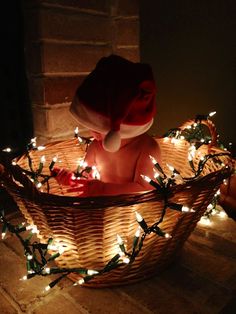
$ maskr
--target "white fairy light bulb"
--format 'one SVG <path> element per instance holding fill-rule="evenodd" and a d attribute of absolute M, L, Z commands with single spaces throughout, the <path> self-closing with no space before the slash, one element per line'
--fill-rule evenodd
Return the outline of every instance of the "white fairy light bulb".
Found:
<path fill-rule="evenodd" d="M 211 117 L 215 115 L 216 113 L 216 111 L 211 112 L 209 113 L 209 117 Z"/>
<path fill-rule="evenodd" d="M 29 254 L 28 256 L 27 254 L 27 260 L 32 260 L 33 258 L 33 256 Z"/>
<path fill-rule="evenodd" d="M 182 212 L 190 212 L 190 208 L 186 206 L 182 206 Z"/>
<path fill-rule="evenodd" d="M 153 156 L 149 155 L 149 157 L 154 165 L 155 164 L 157 163 L 157 162 L 155 158 Z"/>
<path fill-rule="evenodd" d="M 42 187 L 42 183 L 40 182 L 38 182 L 36 186 L 38 187 L 36 188 L 41 188 Z"/>
<path fill-rule="evenodd" d="M 171 238 L 172 237 L 169 233 L 165 233 L 165 238 Z"/>
<path fill-rule="evenodd" d="M 83 143 L 83 139 L 79 136 L 78 137 L 78 141 L 81 143 Z"/>
<path fill-rule="evenodd" d="M 142 215 L 137 212 L 135 212 L 136 218 L 137 221 L 140 222 L 143 220 L 143 217 L 141 216 Z"/>
<path fill-rule="evenodd" d="M 51 288 L 49 285 L 45 287 L 45 291 L 49 291 Z"/>
<path fill-rule="evenodd" d="M 44 155 L 40 158 L 40 161 L 43 165 L 45 163 L 46 159 Z"/>
<path fill-rule="evenodd" d="M 175 169 L 172 165 L 166 164 L 169 169 L 169 170 L 173 172 Z"/>
<path fill-rule="evenodd" d="M 117 234 L 117 241 L 119 245 L 123 245 L 123 241 L 119 234 Z"/>
<path fill-rule="evenodd" d="M 87 273 L 90 277 L 91 276 L 95 275 L 99 273 L 98 271 L 89 269 L 88 271 L 87 269 Z"/>
<path fill-rule="evenodd" d="M 93 169 L 92 176 L 93 178 L 99 180 L 100 180 L 100 174 L 96 167 L 97 166 L 92 166 L 92 171 Z"/>
<path fill-rule="evenodd" d="M 65 247 L 61 246 L 59 246 L 58 249 L 58 251 L 60 255 L 64 253 L 65 251 Z"/>
<path fill-rule="evenodd" d="M 50 274 L 51 269 L 48 267 L 47 266 L 44 270 L 44 271 L 46 274 Z"/>
<path fill-rule="evenodd" d="M 13 160 L 12 163 L 13 166 L 17 165 L 17 162 Z"/>
<path fill-rule="evenodd" d="M 202 217 L 199 222 L 201 225 L 209 226 L 213 224 L 212 223 L 209 218 Z"/>
<path fill-rule="evenodd" d="M 138 238 L 140 237 L 141 229 L 139 226 L 135 233 L 135 237 Z"/>
<path fill-rule="evenodd" d="M 4 239 L 6 235 L 6 232 L 2 232 L 2 239 Z"/>
<path fill-rule="evenodd" d="M 31 230 L 32 233 L 39 233 L 38 228 L 37 230 L 37 226 L 33 225 L 30 225 L 26 227 L 26 230 Z"/>
<path fill-rule="evenodd" d="M 85 282 L 85 280 L 83 278 L 79 280 L 78 283 L 80 285 L 84 284 Z"/>
<path fill-rule="evenodd" d="M 146 182 L 150 183 L 151 179 L 149 177 L 142 174 L 140 175 Z"/>
<path fill-rule="evenodd" d="M 125 264 L 129 264 L 130 260 L 128 257 L 124 257 L 122 260 Z"/>
<path fill-rule="evenodd" d="M 181 135 L 180 138 L 181 140 L 185 140 L 185 136 Z"/>
<path fill-rule="evenodd" d="M 179 143 L 179 139 L 175 138 L 174 136 L 172 139 L 171 137 L 171 143 L 175 144 Z"/>
<path fill-rule="evenodd" d="M 225 212 L 224 211 L 220 211 L 220 213 L 218 214 L 220 218 L 226 218 L 227 216 Z"/>
<path fill-rule="evenodd" d="M 45 149 L 45 146 L 38 146 L 37 149 L 39 151 L 41 151 Z"/>
<path fill-rule="evenodd" d="M 13 150 L 9 147 L 6 148 L 1 151 L 9 153 Z"/>
<path fill-rule="evenodd" d="M 164 143 L 168 142 L 170 139 L 169 137 L 164 137 L 163 140 Z"/>
<path fill-rule="evenodd" d="M 75 137 L 77 135 L 78 135 L 79 132 L 79 128 L 77 126 L 74 130 Z"/>
<path fill-rule="evenodd" d="M 213 205 L 210 203 L 207 207 L 208 210 L 212 210 L 213 209 Z"/>

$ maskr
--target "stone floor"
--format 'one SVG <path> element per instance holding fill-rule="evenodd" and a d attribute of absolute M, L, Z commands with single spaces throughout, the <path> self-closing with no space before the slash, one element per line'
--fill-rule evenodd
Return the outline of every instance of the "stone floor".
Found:
<path fill-rule="evenodd" d="M 44 288 L 51 282 L 51 278 L 45 277 L 39 277 L 24 281 L 20 280 L 26 272 L 25 262 L 21 246 L 15 236 L 8 235 L 6 239 L 0 241 L 0 314 L 24 313 L 45 314 L 78 314 L 117 313 L 126 314 L 130 313 L 141 314 L 161 313 L 166 314 L 177 313 L 198 313 L 209 314 L 218 313 L 222 314 L 231 313 L 236 313 L 236 222 L 229 218 L 223 218 L 214 216 L 212 221 L 212 225 L 207 227 L 198 225 L 184 246 L 181 256 L 175 263 L 159 275 L 140 283 L 116 288 L 96 289 L 72 286 L 72 282 L 68 279 L 63 280 L 58 286 L 45 293 Z M 21 221 L 22 217 L 15 211 L 10 214 L 10 218 L 16 221 Z"/>

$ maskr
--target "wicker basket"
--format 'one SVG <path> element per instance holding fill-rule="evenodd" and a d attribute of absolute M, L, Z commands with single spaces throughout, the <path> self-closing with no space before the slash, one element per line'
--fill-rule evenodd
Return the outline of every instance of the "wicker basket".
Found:
<path fill-rule="evenodd" d="M 116 237 L 118 233 L 125 242 L 127 251 L 132 249 L 133 238 L 138 225 L 135 216 L 137 210 L 144 218 L 148 225 L 154 224 L 161 216 L 163 205 L 163 197 L 161 193 L 156 191 L 126 195 L 88 198 L 80 198 L 72 193 L 68 193 L 64 187 L 59 186 L 54 178 L 50 180 L 50 193 L 38 190 L 22 169 L 28 169 L 28 161 L 25 155 L 20 158 L 15 166 L 9 166 L 9 171 L 12 175 L 3 178 L 5 186 L 16 202 L 19 208 L 29 223 L 36 225 L 40 232 L 39 237 L 44 244 L 50 236 L 58 243 L 62 244 L 66 247 L 65 252 L 55 261 L 59 267 L 84 267 L 92 269 L 102 269 L 117 252 Z M 178 203 L 194 208 L 195 212 L 182 213 L 168 208 L 164 219 L 160 226 L 164 231 L 172 235 L 169 239 L 152 234 L 147 235 L 142 249 L 132 265 L 125 265 L 108 273 L 96 277 L 87 284 L 93 287 L 111 286 L 131 283 L 152 276 L 174 260 L 177 254 L 203 214 L 223 180 L 230 175 L 231 167 L 223 167 L 210 159 L 206 164 L 199 178 L 185 183 L 174 186 L 170 189 L 169 202 Z M 173 141 L 169 138 L 156 139 L 161 147 L 164 171 L 168 173 L 167 163 L 172 165 L 180 172 L 183 177 L 192 177 L 193 173 L 188 161 L 189 142 L 183 140 Z M 78 140 L 74 139 L 61 142 L 49 143 L 43 152 L 48 162 L 57 154 L 62 167 L 75 169 L 78 164 L 78 160 L 83 158 L 85 151 L 85 145 L 78 144 Z M 202 145 L 197 151 L 194 162 L 197 166 L 200 156 L 210 153 L 218 153 L 223 152 L 215 147 L 216 135 L 215 129 L 210 120 L 206 122 L 210 130 L 212 141 L 210 145 Z M 42 152 L 35 150 L 30 152 L 33 164 L 37 169 Z M 221 156 L 220 161 L 226 165 L 230 164 L 231 160 L 229 156 Z M 72 280 L 78 280 L 78 275 L 70 274 Z M 184 128 L 193 121 L 188 121 L 181 127 Z M 45 166 L 43 170 L 45 171 L 49 168 Z"/>

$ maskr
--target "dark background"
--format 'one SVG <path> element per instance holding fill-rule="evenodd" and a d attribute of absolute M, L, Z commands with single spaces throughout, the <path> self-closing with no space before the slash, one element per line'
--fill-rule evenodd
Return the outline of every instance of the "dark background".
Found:
<path fill-rule="evenodd" d="M 166 0 L 150 0 L 141 2 L 140 12 L 141 26 L 141 60 L 152 65 L 158 88 L 158 110 L 153 132 L 161 135 L 170 128 L 179 126 L 182 122 L 199 114 L 217 111 L 214 121 L 222 142 L 235 142 L 236 136 L 235 120 L 236 116 L 236 0 L 200 0 L 196 1 Z"/>
<path fill-rule="evenodd" d="M 24 38 L 23 15 L 21 5 L 21 1 L 17 0 L 8 1 L 1 4 L 0 17 L 1 46 L 0 69 L 0 77 L 1 81 L 0 86 L 1 103 L 0 120 L 0 148 L 4 148 L 8 146 L 14 149 L 15 153 L 19 152 L 24 149 L 25 145 L 33 135 L 33 130 L 31 108 L 28 92 L 28 85 L 26 77 L 24 57 Z"/>
<path fill-rule="evenodd" d="M 200 0 L 196 1 L 166 0 L 142 0 L 140 4 L 140 18 L 141 32 L 140 37 L 141 61 L 150 63 L 153 69 L 158 89 L 158 109 L 155 123 L 151 131 L 156 134 L 161 135 L 170 128 L 178 126 L 187 119 L 191 118 L 200 113 L 208 113 L 216 110 L 217 114 L 214 119 L 219 133 L 223 142 L 235 142 L 236 134 L 235 120 L 236 116 L 236 94 L 235 90 L 236 74 L 236 0 Z M 33 135 L 32 116 L 25 71 L 23 38 L 24 40 L 23 17 L 20 1 L 14 0 L 2 5 L 0 16 L 1 41 L 0 87 L 1 102 L 0 123 L 0 148 L 11 146 L 18 150 L 22 149 Z"/>

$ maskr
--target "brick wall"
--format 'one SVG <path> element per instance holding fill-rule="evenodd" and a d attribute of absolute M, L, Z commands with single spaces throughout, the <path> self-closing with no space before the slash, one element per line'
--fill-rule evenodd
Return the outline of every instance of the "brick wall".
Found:
<path fill-rule="evenodd" d="M 71 116 L 68 110 L 71 100 L 77 87 L 88 73 L 94 68 L 99 58 L 113 53 L 118 54 L 133 61 L 139 61 L 139 7 L 138 0 L 92 0 L 88 1 L 80 0 L 24 0 L 23 5 L 25 20 L 25 53 L 30 94 L 33 111 L 35 135 L 41 143 L 70 137 L 73 133 L 76 123 Z"/>

